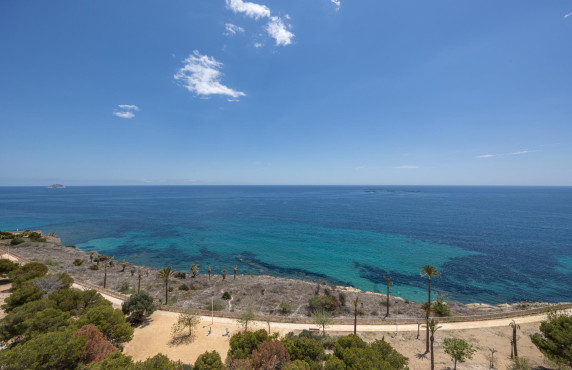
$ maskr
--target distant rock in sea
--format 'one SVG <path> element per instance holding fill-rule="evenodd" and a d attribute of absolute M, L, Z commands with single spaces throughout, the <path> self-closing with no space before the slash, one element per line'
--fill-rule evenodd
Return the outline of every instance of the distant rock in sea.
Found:
<path fill-rule="evenodd" d="M 61 184 L 53 184 L 48 186 L 49 189 L 62 189 L 66 188 L 66 186 Z"/>

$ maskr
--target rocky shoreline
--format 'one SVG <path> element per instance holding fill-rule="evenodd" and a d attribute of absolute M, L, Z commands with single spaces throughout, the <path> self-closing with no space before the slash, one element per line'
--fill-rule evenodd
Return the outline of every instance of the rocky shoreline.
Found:
<path fill-rule="evenodd" d="M 227 312 L 239 312 L 251 307 L 258 315 L 269 315 L 299 318 L 310 316 L 309 300 L 318 297 L 331 296 L 330 301 L 337 305 L 335 318 L 353 318 L 353 299 L 358 298 L 358 312 L 361 318 L 376 319 L 384 319 L 386 312 L 386 295 L 372 292 L 366 292 L 350 287 L 329 286 L 324 282 L 320 284 L 299 280 L 263 275 L 235 275 L 228 271 L 225 281 L 220 274 L 205 275 L 203 266 L 196 278 L 188 271 L 179 271 L 178 277 L 169 280 L 169 305 L 186 308 L 211 310 L 212 305 L 216 311 Z M 54 272 L 65 272 L 79 280 L 103 287 L 105 271 L 103 262 L 97 263 L 94 254 L 69 246 L 63 246 L 53 241 L 41 242 L 27 241 L 15 246 L 10 246 L 10 240 L 0 240 L 1 247 L 27 259 L 47 264 Z M 113 261 L 106 273 L 106 288 L 124 294 L 136 292 L 141 274 L 140 289 L 146 291 L 160 303 L 164 303 L 165 292 L 164 281 L 158 277 L 158 269 L 134 265 L 126 261 Z M 497 305 L 479 304 L 464 304 L 449 300 L 448 304 L 452 316 L 469 316 L 510 312 L 552 306 L 548 303 L 530 302 Z M 411 302 L 398 297 L 390 296 L 389 318 L 424 318 L 420 303 Z"/>

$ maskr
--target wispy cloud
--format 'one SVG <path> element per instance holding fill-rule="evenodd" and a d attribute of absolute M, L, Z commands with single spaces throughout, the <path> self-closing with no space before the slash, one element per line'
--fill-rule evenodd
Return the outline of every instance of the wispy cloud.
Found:
<path fill-rule="evenodd" d="M 331 0 L 331 2 L 335 5 L 337 12 L 340 9 L 341 5 L 341 0 Z"/>
<path fill-rule="evenodd" d="M 542 150 L 523 150 L 521 151 L 511 152 L 499 154 L 487 154 L 479 155 L 475 158 L 489 158 L 498 157 L 511 156 L 515 156 L 527 154 L 532 153 L 539 152 Z"/>
<path fill-rule="evenodd" d="M 135 115 L 132 111 L 139 111 L 139 107 L 136 105 L 131 105 L 121 104 L 123 105 L 118 105 L 118 106 L 120 110 L 115 109 L 113 112 L 113 116 L 114 115 L 121 118 L 130 119 L 135 117 Z"/>
<path fill-rule="evenodd" d="M 118 107 L 122 109 L 127 110 L 139 111 L 139 107 L 136 105 L 118 105 Z"/>
<path fill-rule="evenodd" d="M 241 0 L 226 0 L 227 5 L 233 12 L 238 13 L 243 13 L 247 16 L 256 19 L 258 19 L 266 17 L 270 17 L 271 12 L 267 6 L 254 3 L 250 2 L 245 2 Z"/>
<path fill-rule="evenodd" d="M 568 13 L 564 15 L 564 19 L 565 19 L 572 16 L 572 12 L 571 12 L 569 13 Z"/>
<path fill-rule="evenodd" d="M 225 26 L 225 30 L 226 30 L 223 34 L 223 35 L 228 36 L 233 36 L 237 34 L 238 33 L 243 33 L 245 32 L 244 28 L 240 27 L 230 23 L 226 23 Z"/>
<path fill-rule="evenodd" d="M 257 42 L 252 45 L 256 48 L 260 48 L 264 46 L 264 45 L 263 43 L 259 43 Z"/>
<path fill-rule="evenodd" d="M 266 26 L 266 30 L 271 37 L 275 39 L 276 45 L 280 45 L 285 46 L 291 44 L 294 34 L 288 30 L 286 26 L 280 17 L 273 16 Z"/>
<path fill-rule="evenodd" d="M 247 95 L 243 92 L 235 90 L 224 85 L 220 82 L 222 75 L 220 71 L 223 65 L 214 58 L 206 55 L 202 55 L 196 50 L 183 61 L 184 66 L 178 70 L 173 79 L 178 81 L 188 90 L 202 97 L 207 97 L 211 95 L 224 95 L 235 99 Z"/>
<path fill-rule="evenodd" d="M 267 6 L 251 2 L 246 2 L 242 0 L 226 0 L 227 7 L 236 13 L 242 13 L 249 17 L 257 20 L 263 18 L 270 18 L 265 28 L 268 35 L 274 39 L 277 46 L 286 46 L 291 44 L 295 35 L 291 30 L 292 26 L 285 23 L 281 17 L 271 15 L 271 11 Z M 235 26 L 229 23 L 226 26 L 226 30 L 225 35 L 231 36 L 244 29 L 238 27 L 240 30 L 234 28 Z M 339 3 L 340 0 L 332 0 L 334 4 Z M 290 19 L 289 15 L 285 15 L 284 19 L 288 20 Z"/>
<path fill-rule="evenodd" d="M 397 166 L 393 168 L 400 169 L 418 169 L 418 166 L 412 165 L 400 165 L 402 166 Z"/>
<path fill-rule="evenodd" d="M 121 118 L 130 119 L 135 117 L 135 115 L 133 112 L 125 111 L 113 111 L 113 115 L 114 115 Z"/>

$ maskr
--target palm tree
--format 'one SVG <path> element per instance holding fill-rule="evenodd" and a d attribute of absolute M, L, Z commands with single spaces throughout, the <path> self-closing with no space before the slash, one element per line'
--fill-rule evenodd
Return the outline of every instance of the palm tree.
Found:
<path fill-rule="evenodd" d="M 163 268 L 159 271 L 159 277 L 164 280 L 165 284 L 165 303 L 167 306 L 168 302 L 168 287 L 169 279 L 173 277 L 174 273 L 171 266 Z"/>
<path fill-rule="evenodd" d="M 428 308 L 426 311 L 426 320 L 427 324 L 426 337 L 426 353 L 429 352 L 429 330 L 430 332 L 429 325 L 429 321 L 431 302 L 431 280 L 433 276 L 440 278 L 441 274 L 435 267 L 428 265 L 424 265 L 420 270 L 421 277 L 426 276 L 428 277 Z"/>
<path fill-rule="evenodd" d="M 137 269 L 138 279 L 138 288 L 137 292 L 140 293 L 140 289 L 141 281 L 143 273 L 143 269 L 142 267 L 138 267 Z"/>
<path fill-rule="evenodd" d="M 356 335 L 357 329 L 357 315 L 358 311 L 357 309 L 359 298 L 360 297 L 356 297 L 353 301 L 354 307 L 354 335 Z"/>
<path fill-rule="evenodd" d="M 126 267 L 128 266 L 128 263 L 124 260 L 123 260 L 120 265 L 122 266 L 122 268 L 121 272 L 124 272 Z"/>
<path fill-rule="evenodd" d="M 208 275 L 209 281 L 211 277 L 211 267 L 209 264 L 207 268 Z"/>
<path fill-rule="evenodd" d="M 427 330 L 431 332 L 430 339 L 430 344 L 431 364 L 431 370 L 434 370 L 434 336 L 437 330 L 441 328 L 441 326 L 438 326 L 438 321 L 431 319 L 426 326 Z"/>
<path fill-rule="evenodd" d="M 518 357 L 517 346 L 517 329 L 520 329 L 520 326 L 514 321 L 516 320 L 512 320 L 512 321 L 509 325 L 513 330 L 512 341 L 512 345 L 514 349 L 514 357 Z"/>
<path fill-rule="evenodd" d="M 236 280 L 237 266 L 238 265 L 234 265 L 233 270 L 234 276 L 234 280 Z"/>
<path fill-rule="evenodd" d="M 384 276 L 384 278 L 386 281 L 387 289 L 387 293 L 386 307 L 387 309 L 385 318 L 389 316 L 389 309 L 390 305 L 389 301 L 390 285 L 393 285 L 393 282 L 391 282 L 391 277 L 388 277 Z"/>
<path fill-rule="evenodd" d="M 223 268 L 222 272 L 223 282 L 226 278 L 226 270 L 224 269 Z"/>
<path fill-rule="evenodd" d="M 193 264 L 190 269 L 192 273 L 194 279 L 197 275 L 199 270 L 199 266 L 197 264 Z"/>

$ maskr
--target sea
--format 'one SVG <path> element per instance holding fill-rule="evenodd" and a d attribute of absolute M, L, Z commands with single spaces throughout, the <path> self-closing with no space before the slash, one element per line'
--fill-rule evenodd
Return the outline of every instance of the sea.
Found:
<path fill-rule="evenodd" d="M 424 265 L 434 265 L 442 274 L 431 282 L 433 294 L 443 294 L 446 300 L 495 304 L 522 301 L 572 302 L 572 187 L 400 186 L 78 186 L 63 189 L 49 189 L 45 187 L 0 187 L 0 230 L 40 230 L 46 233 L 55 232 L 63 244 L 74 245 L 86 251 L 94 251 L 136 264 L 157 267 L 171 266 L 187 273 L 192 264 L 198 264 L 202 273 L 209 265 L 216 274 L 225 269 L 230 274 L 236 264 L 239 274 L 264 274 L 353 287 L 368 291 L 386 292 L 385 277 L 392 277 L 391 293 L 413 301 L 423 301 L 427 294 L 427 280 L 418 271 Z"/>

